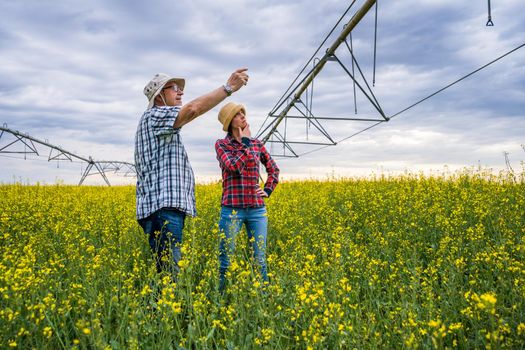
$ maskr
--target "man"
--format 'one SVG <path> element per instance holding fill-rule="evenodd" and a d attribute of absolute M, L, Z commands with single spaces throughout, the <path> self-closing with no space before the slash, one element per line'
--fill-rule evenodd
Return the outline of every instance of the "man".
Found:
<path fill-rule="evenodd" d="M 136 198 L 136 211 L 138 222 L 149 237 L 149 243 L 155 257 L 158 273 L 166 269 L 175 281 L 179 270 L 178 263 L 181 257 L 182 232 L 186 215 L 196 216 L 194 188 L 195 184 L 194 175 L 181 138 L 180 131 L 183 126 L 214 107 L 248 82 L 247 68 L 241 68 L 232 73 L 224 85 L 182 106 L 182 97 L 184 93 L 185 80 L 181 78 L 174 78 L 161 73 L 155 75 L 151 81 L 145 86 L 144 91 L 149 103 L 139 122 L 135 139 L 135 163 L 137 175 Z"/>

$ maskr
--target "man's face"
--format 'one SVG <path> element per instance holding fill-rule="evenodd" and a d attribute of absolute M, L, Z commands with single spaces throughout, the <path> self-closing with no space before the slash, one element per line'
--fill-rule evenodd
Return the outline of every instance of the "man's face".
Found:
<path fill-rule="evenodd" d="M 181 106 L 182 104 L 182 95 L 184 94 L 183 90 L 178 87 L 176 83 L 172 82 L 170 82 L 163 88 L 161 93 L 163 94 L 165 101 L 168 106 Z"/>
<path fill-rule="evenodd" d="M 239 111 L 232 120 L 231 124 L 232 126 L 232 128 L 239 128 L 243 129 L 245 128 L 247 123 L 246 118 L 243 112 L 241 111 Z"/>

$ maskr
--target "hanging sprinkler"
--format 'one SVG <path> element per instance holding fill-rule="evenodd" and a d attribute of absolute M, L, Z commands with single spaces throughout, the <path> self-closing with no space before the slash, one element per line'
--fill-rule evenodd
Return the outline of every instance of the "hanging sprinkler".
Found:
<path fill-rule="evenodd" d="M 488 19 L 486 25 L 487 26 L 494 26 L 494 24 L 491 17 L 491 0 L 488 0 Z"/>

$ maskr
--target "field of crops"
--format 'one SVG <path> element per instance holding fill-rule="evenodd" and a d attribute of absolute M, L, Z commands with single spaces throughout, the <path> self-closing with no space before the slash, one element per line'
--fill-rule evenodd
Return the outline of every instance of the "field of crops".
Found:
<path fill-rule="evenodd" d="M 270 217 L 268 263 L 271 282 L 264 294 L 243 233 L 240 237 L 231 271 L 231 285 L 224 297 L 218 294 L 218 220 L 221 189 L 219 183 L 197 187 L 198 218 L 186 220 L 181 268 L 177 286 L 167 276 L 157 275 L 146 238 L 134 219 L 134 187 L 89 187 L 0 185 L 0 348 L 72 349 L 203 348 L 333 349 L 452 348 L 524 348 L 525 336 L 525 185 L 508 178 L 463 173 L 447 177 L 408 176 L 281 183 L 267 203 Z"/>

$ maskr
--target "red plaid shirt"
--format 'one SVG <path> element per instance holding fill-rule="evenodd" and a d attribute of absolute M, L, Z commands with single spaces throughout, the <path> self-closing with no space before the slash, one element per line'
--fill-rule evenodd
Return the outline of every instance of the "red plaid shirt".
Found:
<path fill-rule="evenodd" d="M 248 146 L 235 140 L 229 133 L 224 139 L 220 139 L 216 141 L 215 146 L 217 157 L 222 171 L 223 191 L 221 204 L 225 206 L 245 208 L 250 207 L 260 207 L 265 205 L 262 197 L 255 192 L 259 187 L 259 161 L 265 166 L 268 176 L 267 180 L 264 187 L 265 192 L 270 195 L 278 183 L 279 169 L 262 143 L 262 142 L 256 139 L 250 139 L 250 145 Z"/>

